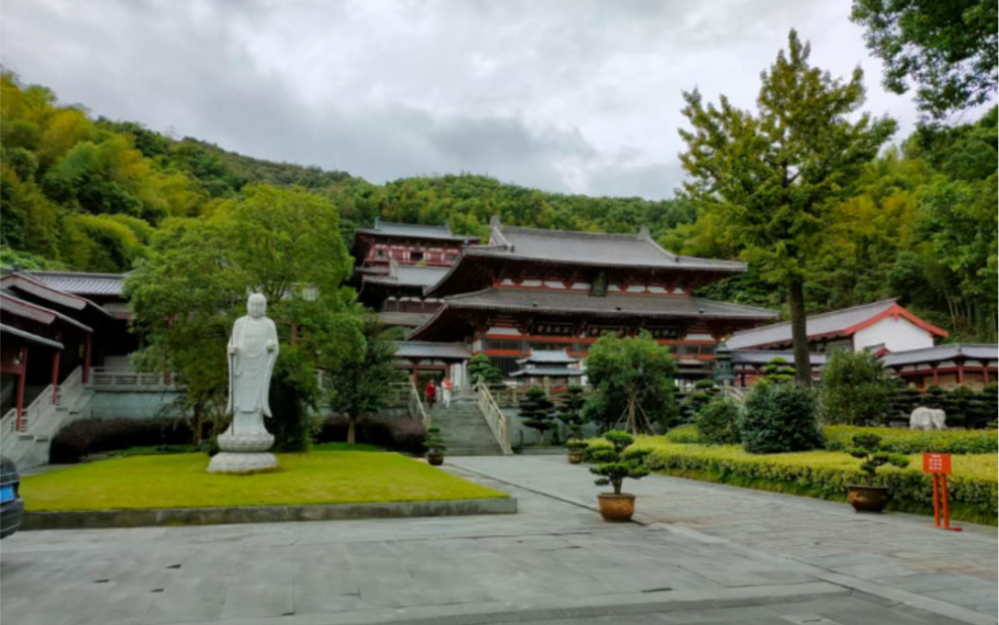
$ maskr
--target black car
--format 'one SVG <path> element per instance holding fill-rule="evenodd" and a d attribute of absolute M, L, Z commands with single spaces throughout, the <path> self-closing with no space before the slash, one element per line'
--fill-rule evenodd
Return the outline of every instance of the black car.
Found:
<path fill-rule="evenodd" d="M 19 493 L 20 477 L 14 462 L 0 455 L 0 539 L 12 534 L 20 527 L 24 505 Z"/>

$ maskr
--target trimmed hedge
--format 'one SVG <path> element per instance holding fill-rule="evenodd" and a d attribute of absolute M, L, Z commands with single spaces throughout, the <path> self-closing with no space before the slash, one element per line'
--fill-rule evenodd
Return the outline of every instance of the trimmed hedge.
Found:
<path fill-rule="evenodd" d="M 846 486 L 855 483 L 864 483 L 858 461 L 845 453 L 834 451 L 815 451 L 764 455 L 747 453 L 737 446 L 709 446 L 673 443 L 662 437 L 639 437 L 634 445 L 651 450 L 645 462 L 650 470 L 675 476 L 837 501 L 846 501 Z M 951 515 L 954 519 L 997 526 L 998 505 L 997 472 L 999 468 L 999 456 L 995 452 L 987 454 L 954 456 L 953 473 L 948 479 L 948 485 Z M 889 487 L 894 495 L 888 509 L 931 515 L 932 511 L 932 483 L 929 476 L 922 473 L 920 456 L 913 454 L 911 467 L 904 469 L 888 467 L 878 473 L 874 483 Z M 590 449 L 598 448 L 601 444 L 594 441 Z"/>
<path fill-rule="evenodd" d="M 681 444 L 696 444 L 702 442 L 700 433 L 695 425 L 691 424 L 673 428 L 668 431 L 665 436 L 667 440 L 674 443 Z"/>
<path fill-rule="evenodd" d="M 928 432 L 898 428 L 878 427 L 863 427 L 832 425 L 823 427 L 826 439 L 825 449 L 839 451 L 850 447 L 853 436 L 860 434 L 874 434 L 881 437 L 881 449 L 894 453 L 915 454 L 931 452 L 957 454 L 985 454 L 999 452 L 999 433 L 995 430 L 949 430 Z"/>
<path fill-rule="evenodd" d="M 94 418 L 75 421 L 60 429 L 51 441 L 49 463 L 54 464 L 72 464 L 80 462 L 84 457 L 104 452 L 126 449 L 132 447 L 147 447 L 190 444 L 193 439 L 193 431 L 189 422 L 185 420 L 166 418 L 142 419 L 99 419 Z M 211 425 L 205 424 L 203 435 L 207 435 Z"/>
<path fill-rule="evenodd" d="M 372 417 L 359 419 L 356 425 L 355 435 L 357 443 L 373 445 L 386 449 L 420 456 L 425 452 L 424 442 L 428 433 L 421 423 L 407 416 L 401 417 Z M 348 417 L 334 416 L 325 418 L 313 438 L 315 443 L 346 442 L 349 422 Z"/>

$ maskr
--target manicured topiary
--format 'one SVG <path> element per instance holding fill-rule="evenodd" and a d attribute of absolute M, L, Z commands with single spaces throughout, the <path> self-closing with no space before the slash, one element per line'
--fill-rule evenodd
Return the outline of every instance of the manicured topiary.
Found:
<path fill-rule="evenodd" d="M 814 396 L 807 390 L 795 384 L 762 382 L 756 385 L 747 398 L 738 423 L 743 448 L 750 453 L 777 453 L 808 450 L 822 447 L 823 437 L 817 421 L 817 408 Z"/>
<path fill-rule="evenodd" d="M 718 397 L 706 404 L 696 415 L 694 423 L 698 431 L 698 437 L 701 442 L 720 445 L 739 444 L 741 440 L 738 427 L 740 409 L 738 404 L 730 398 Z"/>
<path fill-rule="evenodd" d="M 582 437 L 582 429 L 589 420 L 582 410 L 587 400 L 582 386 L 574 384 L 568 386 L 566 390 L 559 398 L 556 416 L 558 420 L 565 424 L 570 431 L 570 439 L 578 439 Z"/>
<path fill-rule="evenodd" d="M 544 390 L 538 387 L 532 387 L 520 401 L 518 414 L 524 425 L 538 431 L 543 441 L 547 432 L 557 427 L 553 402 L 548 398 Z"/>
<path fill-rule="evenodd" d="M 867 485 L 873 485 L 876 474 L 878 468 L 888 464 L 902 468 L 909 467 L 910 460 L 908 456 L 888 452 L 881 449 L 881 437 L 873 434 L 861 434 L 853 437 L 853 446 L 847 450 L 850 455 L 861 460 L 860 470 L 865 477 Z"/>
<path fill-rule="evenodd" d="M 447 448 L 446 444 L 439 427 L 433 426 L 427 429 L 427 435 L 424 442 L 425 445 L 429 454 L 443 454 Z"/>
<path fill-rule="evenodd" d="M 600 476 L 595 482 L 598 486 L 612 485 L 614 495 L 620 495 L 624 479 L 640 479 L 648 475 L 649 471 L 644 465 L 644 459 L 651 452 L 647 449 L 628 449 L 635 439 L 628 433 L 623 431 L 611 431 L 604 434 L 604 439 L 610 443 L 611 447 L 599 448 L 592 453 L 592 458 L 600 464 L 590 468 L 591 473 Z"/>

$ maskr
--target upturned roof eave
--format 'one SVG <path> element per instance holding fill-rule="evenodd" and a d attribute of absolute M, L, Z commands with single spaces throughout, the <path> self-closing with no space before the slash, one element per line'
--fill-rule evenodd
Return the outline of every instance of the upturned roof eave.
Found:
<path fill-rule="evenodd" d="M 462 268 L 473 261 L 465 259 L 486 259 L 500 261 L 527 262 L 534 264 L 565 266 L 578 266 L 598 268 L 642 269 L 652 271 L 681 271 L 685 273 L 721 273 L 734 275 L 747 272 L 747 264 L 735 261 L 722 261 L 733 264 L 724 266 L 709 266 L 644 264 L 632 262 L 611 262 L 598 260 L 582 262 L 540 258 L 503 252 L 484 252 L 467 249 L 459 259 L 435 284 L 425 287 L 424 296 L 441 297 L 439 291 L 445 289 L 454 276 L 465 270 Z M 453 294 L 448 292 L 444 296 Z"/>

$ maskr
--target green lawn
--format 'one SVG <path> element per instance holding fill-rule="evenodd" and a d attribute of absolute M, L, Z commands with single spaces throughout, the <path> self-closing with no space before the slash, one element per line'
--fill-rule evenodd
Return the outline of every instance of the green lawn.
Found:
<path fill-rule="evenodd" d="M 369 451 L 315 451 L 308 454 L 278 454 L 280 471 L 246 476 L 210 474 L 205 471 L 210 458 L 203 454 L 184 454 L 126 457 L 100 461 L 21 479 L 21 493 L 28 511 L 196 507 L 215 507 L 443 500 L 508 497 L 503 493 L 472 483 L 414 459 L 393 453 L 373 453 Z"/>

